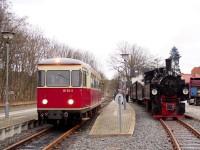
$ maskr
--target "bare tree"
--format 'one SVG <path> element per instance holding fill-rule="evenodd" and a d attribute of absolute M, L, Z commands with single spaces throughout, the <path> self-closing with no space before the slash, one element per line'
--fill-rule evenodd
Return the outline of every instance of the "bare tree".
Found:
<path fill-rule="evenodd" d="M 126 76 L 126 79 L 129 80 L 130 80 L 130 76 L 135 76 L 135 71 L 142 73 L 143 72 L 145 67 L 147 63 L 148 58 L 143 49 L 142 48 L 135 45 L 130 45 L 129 43 L 125 42 L 118 44 L 118 47 L 115 53 L 110 56 L 110 66 L 120 74 L 122 75 L 120 76 Z M 129 62 L 125 62 L 121 56 L 121 54 L 125 54 L 123 53 L 129 54 L 129 58 L 127 61 Z"/>
<path fill-rule="evenodd" d="M 5 0 L 4 1 L 4 8 L 0 7 L 0 30 L 6 30 L 10 31 L 15 32 L 15 37 L 10 44 L 9 73 L 10 77 L 9 80 L 9 84 L 10 90 L 14 91 L 15 95 L 14 94 L 14 99 L 18 101 L 26 101 L 35 100 L 35 90 L 37 85 L 36 77 L 37 65 L 39 60 L 46 58 L 59 57 L 72 58 L 81 60 L 89 64 L 96 69 L 98 65 L 98 63 L 95 58 L 92 54 L 86 51 L 71 48 L 64 44 L 49 39 L 45 37 L 39 29 L 34 28 L 26 22 L 26 18 L 20 18 L 9 12 L 9 6 Z M 0 102 L 2 102 L 4 94 L 5 80 L 5 71 L 6 55 L 5 42 L 3 41 L 1 33 L 0 34 L 0 93 Z M 103 73 L 98 70 L 102 75 L 103 78 Z"/>
<path fill-rule="evenodd" d="M 119 78 L 126 78 L 124 79 L 129 82 L 126 83 L 130 84 L 131 78 L 140 75 L 138 74 L 143 74 L 144 72 L 160 66 L 160 58 L 155 57 L 151 55 L 142 48 L 136 45 L 131 45 L 127 42 L 122 42 L 118 44 L 116 52 L 110 56 L 110 59 L 109 63 L 112 69 L 115 70 L 116 70 L 117 74 L 115 78 L 115 81 L 120 81 Z M 124 53 L 129 54 L 129 59 L 126 61 L 124 61 L 121 55 L 122 54 L 126 54 Z M 118 84 L 118 88 L 120 86 L 119 82 Z"/>

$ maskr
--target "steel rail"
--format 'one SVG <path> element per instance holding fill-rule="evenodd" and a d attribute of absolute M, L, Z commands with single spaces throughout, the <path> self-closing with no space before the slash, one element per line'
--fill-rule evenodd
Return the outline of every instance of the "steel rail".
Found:
<path fill-rule="evenodd" d="M 181 150 L 180 146 L 174 135 L 170 129 L 165 122 L 161 119 L 160 120 L 160 121 L 162 125 L 168 134 L 171 140 L 174 150 Z"/>
<path fill-rule="evenodd" d="M 192 126 L 185 122 L 181 120 L 178 120 L 176 121 L 185 127 L 189 130 L 197 137 L 200 139 L 200 132 L 193 128 Z"/>
<path fill-rule="evenodd" d="M 82 124 L 86 121 L 83 121 L 83 122 L 75 126 L 69 130 L 64 133 L 52 142 L 50 144 L 43 148 L 43 150 L 47 150 L 54 149 L 54 147 L 60 143 L 66 138 L 70 136 L 74 131 L 75 133 L 75 129 L 76 130 L 82 126 Z"/>
<path fill-rule="evenodd" d="M 42 130 L 24 139 L 14 144 L 13 144 L 3 150 L 11 150 L 15 149 L 25 143 L 33 139 L 34 138 L 43 134 L 50 131 L 52 128 L 53 127 L 49 127 L 47 128 Z"/>

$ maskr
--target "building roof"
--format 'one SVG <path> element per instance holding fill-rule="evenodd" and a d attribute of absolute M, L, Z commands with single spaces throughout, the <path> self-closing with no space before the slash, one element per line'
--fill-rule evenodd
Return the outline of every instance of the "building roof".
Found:
<path fill-rule="evenodd" d="M 185 80 L 186 83 L 190 83 L 190 78 L 200 78 L 200 74 L 181 74 L 181 78 Z"/>
<path fill-rule="evenodd" d="M 193 76 L 190 74 L 181 74 L 181 79 L 185 80 L 186 83 L 190 83 L 190 78 Z"/>
<path fill-rule="evenodd" d="M 199 76 L 200 78 L 200 67 L 194 67 L 191 72 L 191 74 L 195 76 Z"/>

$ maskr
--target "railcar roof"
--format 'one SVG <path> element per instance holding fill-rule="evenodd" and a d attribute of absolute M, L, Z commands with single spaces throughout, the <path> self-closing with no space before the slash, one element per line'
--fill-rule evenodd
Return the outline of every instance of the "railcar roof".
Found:
<path fill-rule="evenodd" d="M 37 64 L 41 65 L 56 64 L 78 64 L 89 65 L 79 60 L 70 58 L 48 58 L 50 59 L 46 59 L 39 61 L 39 63 Z"/>
<path fill-rule="evenodd" d="M 82 65 L 88 69 L 91 70 L 98 75 L 98 74 L 90 65 L 85 63 L 80 60 L 69 58 L 48 58 L 50 59 L 46 59 L 39 61 L 38 65 Z"/>
<path fill-rule="evenodd" d="M 92 69 L 92 67 L 88 64 L 85 63 L 80 60 L 69 58 L 48 58 L 50 59 L 46 59 L 39 61 L 38 65 L 82 65 L 89 69 Z"/>

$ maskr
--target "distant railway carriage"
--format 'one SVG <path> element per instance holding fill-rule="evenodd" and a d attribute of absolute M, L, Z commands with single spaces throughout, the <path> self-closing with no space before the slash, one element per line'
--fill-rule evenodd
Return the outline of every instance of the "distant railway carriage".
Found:
<path fill-rule="evenodd" d="M 138 80 L 136 81 L 131 85 L 130 89 L 130 93 L 128 94 L 130 94 L 130 98 L 134 101 L 138 101 L 136 102 L 141 103 L 143 102 L 143 98 L 144 92 L 143 94 L 144 90 L 143 87 L 143 83 Z"/>
<path fill-rule="evenodd" d="M 38 65 L 38 76 L 37 99 L 37 105 L 38 115 L 39 119 L 47 119 L 48 121 L 63 120 L 67 120 L 76 118 L 80 119 L 81 115 L 88 113 L 93 111 L 100 106 L 102 93 L 100 89 L 100 83 L 101 79 L 98 73 L 88 65 L 78 60 L 67 58 L 54 58 L 50 59 L 42 60 Z"/>

